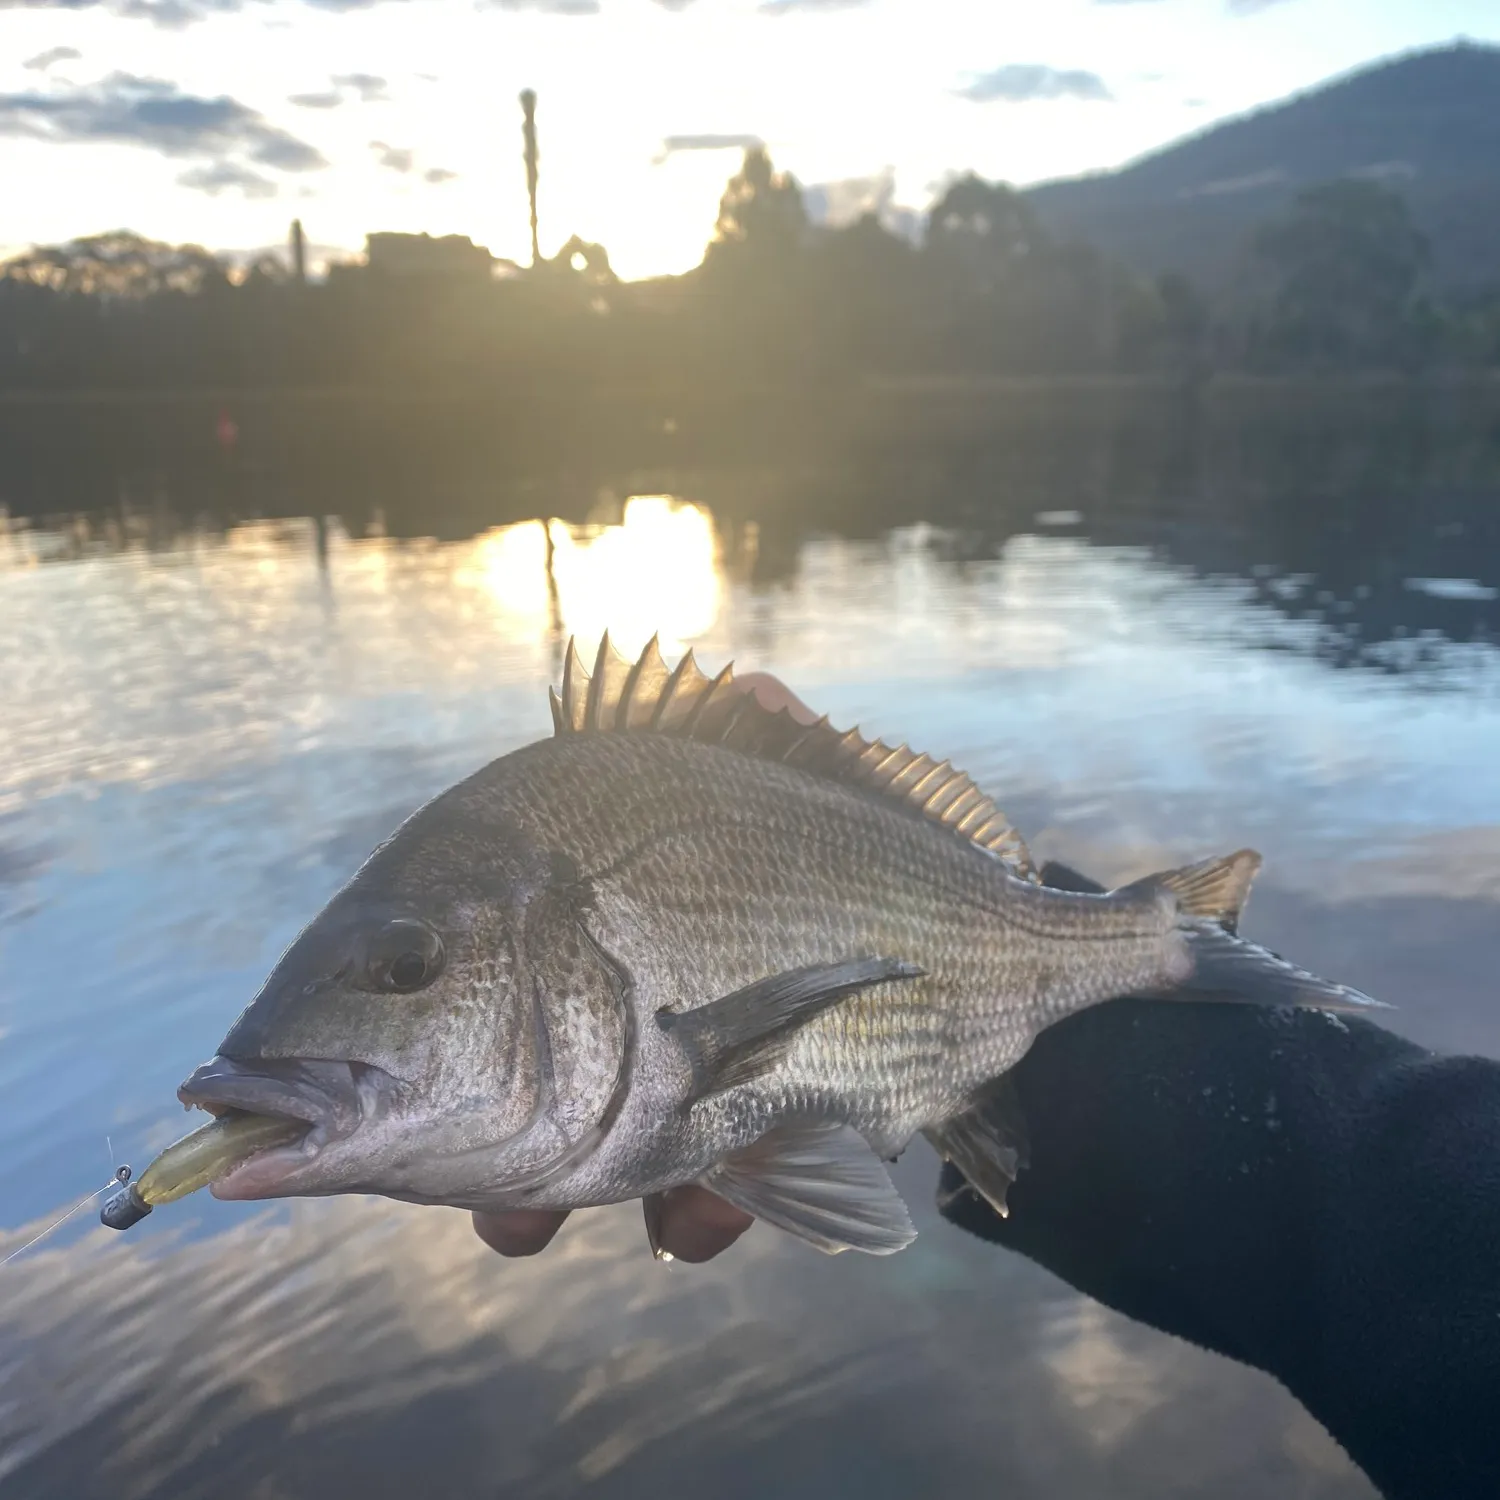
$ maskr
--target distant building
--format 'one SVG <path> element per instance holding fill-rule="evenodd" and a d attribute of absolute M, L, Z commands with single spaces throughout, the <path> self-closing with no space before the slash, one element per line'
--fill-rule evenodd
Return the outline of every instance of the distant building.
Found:
<path fill-rule="evenodd" d="M 291 224 L 290 233 L 290 246 L 293 276 L 298 284 L 305 284 L 307 280 L 306 245 L 304 231 L 300 219 L 294 219 Z"/>
<path fill-rule="evenodd" d="M 366 236 L 366 262 L 371 273 L 398 276 L 433 276 L 479 280 L 490 280 L 494 260 L 487 248 L 474 244 L 469 237 L 455 234 L 437 237 L 422 233 L 376 232 Z"/>

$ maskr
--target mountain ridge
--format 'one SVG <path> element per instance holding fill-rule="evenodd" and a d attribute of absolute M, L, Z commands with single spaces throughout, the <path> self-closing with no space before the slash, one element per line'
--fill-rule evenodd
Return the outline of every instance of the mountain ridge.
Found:
<path fill-rule="evenodd" d="M 1403 194 L 1432 246 L 1432 283 L 1444 292 L 1462 294 L 1500 283 L 1500 47 L 1466 41 L 1388 58 L 1211 126 L 1109 172 L 1039 184 L 1025 193 L 1044 221 L 1064 238 L 1088 241 L 1143 273 L 1183 272 L 1211 291 L 1226 286 L 1242 263 L 1249 235 L 1261 224 L 1283 212 L 1297 192 L 1316 183 L 1351 176 L 1375 177 Z"/>

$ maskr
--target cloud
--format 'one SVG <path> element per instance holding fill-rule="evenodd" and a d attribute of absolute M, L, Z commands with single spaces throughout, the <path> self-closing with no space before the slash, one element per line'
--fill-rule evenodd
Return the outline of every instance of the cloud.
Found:
<path fill-rule="evenodd" d="M 761 13 L 771 15 L 781 15 L 796 12 L 830 12 L 857 8 L 866 4 L 868 0 L 762 0 L 759 9 Z"/>
<path fill-rule="evenodd" d="M 144 19 L 164 29 L 183 29 L 215 13 L 238 12 L 254 4 L 267 4 L 271 0 L 0 0 L 0 10 L 13 9 L 95 10 L 130 19 Z M 558 16 L 591 16 L 601 12 L 601 0 L 478 0 L 481 5 L 512 13 L 529 13 Z M 830 12 L 860 8 L 870 0 L 761 0 L 759 10 L 766 15 Z M 310 7 L 338 13 L 364 10 L 396 0 L 301 0 Z M 1227 0 L 1232 9 L 1254 10 L 1279 0 Z M 687 10 L 696 0 L 653 0 L 662 9 L 675 12 Z M 1097 3 L 1124 3 L 1124 0 L 1097 0 Z"/>
<path fill-rule="evenodd" d="M 386 79 L 378 75 L 356 72 L 330 76 L 331 89 L 297 94 L 288 97 L 288 102 L 298 107 L 325 110 L 339 107 L 350 94 L 357 94 L 361 103 L 380 102 L 388 99 Z"/>
<path fill-rule="evenodd" d="M 423 174 L 423 179 L 426 183 L 434 185 L 441 185 L 453 180 L 460 176 L 457 172 L 444 168 L 437 167 L 426 170 Z"/>
<path fill-rule="evenodd" d="M 81 59 L 82 53 L 74 48 L 66 46 L 56 46 L 40 53 L 25 61 L 22 66 L 25 70 L 45 72 L 58 62 Z"/>
<path fill-rule="evenodd" d="M 415 163 L 415 151 L 409 148 L 397 148 L 380 141 L 370 141 L 369 148 L 376 153 L 379 167 L 406 175 L 413 170 Z"/>
<path fill-rule="evenodd" d="M 169 157 L 209 156 L 217 160 L 240 155 L 258 164 L 289 172 L 312 171 L 329 165 L 318 149 L 265 120 L 257 111 L 228 96 L 209 98 L 183 94 L 170 82 L 118 72 L 93 85 L 54 92 L 0 94 L 0 136 L 23 137 L 58 143 L 105 142 L 137 145 Z"/>
<path fill-rule="evenodd" d="M 759 136 L 752 134 L 728 133 L 697 133 L 672 135 L 664 138 L 660 150 L 653 159 L 653 164 L 660 165 L 674 154 L 726 150 L 744 150 L 762 146 L 764 142 Z"/>
<path fill-rule="evenodd" d="M 180 185 L 216 197 L 225 191 L 238 190 L 246 199 L 266 199 L 276 197 L 279 190 L 276 184 L 241 163 L 226 160 L 189 169 L 176 179 Z"/>
<path fill-rule="evenodd" d="M 1231 16 L 1245 16 L 1254 14 L 1278 4 L 1285 3 L 1285 0 L 1225 0 L 1225 9 Z M 1095 5 L 1119 5 L 1143 3 L 1154 3 L 1154 0 L 1092 0 Z"/>
<path fill-rule="evenodd" d="M 387 80 L 381 76 L 360 72 L 331 76 L 330 82 L 336 89 L 357 92 L 362 102 L 373 102 L 387 99 Z"/>
<path fill-rule="evenodd" d="M 94 10 L 129 19 L 144 19 L 164 29 L 181 29 L 202 20 L 212 13 L 236 12 L 245 9 L 252 0 L 0 0 L 0 9 L 49 9 L 71 11 Z M 307 4 L 315 8 L 341 12 L 365 9 L 386 0 L 303 0 Z M 267 4 L 269 0 L 255 0 Z"/>
<path fill-rule="evenodd" d="M 1108 101 L 1113 97 L 1098 74 L 1083 70 L 1056 69 L 1041 64 L 1007 64 L 974 78 L 970 83 L 955 91 L 959 96 L 977 103 L 1001 102 L 1014 103 L 1068 98 L 1089 101 Z"/>
<path fill-rule="evenodd" d="M 599 0 L 483 0 L 488 6 L 510 12 L 527 12 L 563 16 L 580 16 L 598 14 L 600 9 Z"/>
<path fill-rule="evenodd" d="M 240 10 L 245 0 L 0 0 L 0 9 L 48 9 L 72 11 L 101 10 L 109 14 L 131 19 L 145 19 L 164 29 L 179 29 L 204 18 L 208 13 Z"/>

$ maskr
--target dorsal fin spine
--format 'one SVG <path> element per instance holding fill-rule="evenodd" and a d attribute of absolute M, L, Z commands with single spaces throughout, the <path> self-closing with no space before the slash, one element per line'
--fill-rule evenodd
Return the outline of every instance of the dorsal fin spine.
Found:
<path fill-rule="evenodd" d="M 935 777 L 941 784 L 946 784 L 945 774 L 952 771 L 951 763 L 945 761 L 935 765 L 929 770 L 914 784 L 908 788 L 907 795 L 913 799 L 923 795 L 930 787 Z"/>
<path fill-rule="evenodd" d="M 748 717 L 758 705 L 753 693 L 740 694 L 740 701 L 731 710 L 718 736 L 721 743 L 728 742 L 737 726 Z"/>
<path fill-rule="evenodd" d="M 715 696 L 719 688 L 731 680 L 733 671 L 731 663 L 706 685 L 677 731 L 684 737 L 692 737 L 708 706 Z"/>
<path fill-rule="evenodd" d="M 971 816 L 981 802 L 985 800 L 985 795 L 975 786 L 971 784 L 943 810 L 943 820 L 956 829 L 960 829 L 964 821 Z"/>
<path fill-rule="evenodd" d="M 595 732 L 611 727 L 600 723 L 600 707 L 607 678 L 607 668 L 610 658 L 610 643 L 607 629 L 601 637 L 592 675 L 588 686 L 584 718 L 586 730 Z"/>
<path fill-rule="evenodd" d="M 635 693 L 643 671 L 652 655 L 657 650 L 657 636 L 653 635 L 647 646 L 631 667 L 615 714 L 613 728 L 624 730 L 630 728 L 630 715 Z"/>
<path fill-rule="evenodd" d="M 696 668 L 692 650 L 685 653 L 671 673 L 661 695 L 650 723 L 651 730 L 658 730 L 664 727 L 665 718 L 685 677 L 694 672 Z"/>
<path fill-rule="evenodd" d="M 795 764 L 802 751 L 810 745 L 815 745 L 821 735 L 832 730 L 828 719 L 825 714 L 813 724 L 807 727 L 805 732 L 795 739 L 781 757 L 786 764 Z M 784 709 L 780 711 L 790 723 L 791 716 L 788 710 Z"/>
<path fill-rule="evenodd" d="M 933 791 L 922 805 L 925 811 L 946 822 L 948 807 L 962 797 L 966 778 L 959 772 L 952 773 Z"/>
<path fill-rule="evenodd" d="M 987 851 L 1023 879 L 1037 880 L 1023 841 L 988 796 L 950 762 L 864 738 L 859 727 L 838 732 L 825 716 L 809 726 L 794 718 L 788 708 L 767 709 L 754 694 L 734 691 L 732 663 L 711 679 L 700 670 L 691 650 L 668 672 L 655 636 L 634 663 L 627 662 L 613 650 L 606 632 L 600 643 L 592 676 L 585 669 L 572 640 L 565 656 L 561 691 L 548 694 L 556 733 L 653 732 L 720 745 L 733 752 L 798 766 L 810 774 L 865 789 L 867 794 L 887 799 Z"/>
<path fill-rule="evenodd" d="M 566 685 L 563 696 L 565 711 L 574 732 L 582 732 L 586 726 L 587 689 L 590 679 L 574 642 L 570 640 L 567 666 L 571 675 L 571 692 Z"/>
<path fill-rule="evenodd" d="M 898 790 L 904 798 L 910 798 L 936 767 L 936 763 L 925 753 L 916 757 L 891 779 L 890 785 L 893 790 Z"/>
<path fill-rule="evenodd" d="M 974 830 L 967 826 L 976 819 L 982 820 L 990 815 L 989 799 L 982 793 L 976 804 L 955 823 L 955 829 L 969 837 L 973 836 Z"/>
<path fill-rule="evenodd" d="M 587 723 L 592 732 L 611 732 L 621 727 L 618 716 L 620 701 L 625 681 L 630 676 L 630 665 L 609 646 L 607 632 L 602 639 L 588 693 Z"/>

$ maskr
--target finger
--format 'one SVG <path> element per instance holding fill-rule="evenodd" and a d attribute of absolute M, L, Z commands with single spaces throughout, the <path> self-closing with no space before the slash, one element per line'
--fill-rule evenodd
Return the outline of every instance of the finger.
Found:
<path fill-rule="evenodd" d="M 815 724 L 820 717 L 778 679 L 770 674 L 762 672 L 750 672 L 732 679 L 732 686 L 753 693 L 760 705 L 773 713 L 785 708 L 794 720 L 806 724 Z"/>
<path fill-rule="evenodd" d="M 704 1188 L 689 1185 L 672 1189 L 660 1196 L 659 1236 L 661 1249 L 677 1259 L 694 1264 L 709 1260 L 733 1244 L 754 1222 L 753 1217 Z"/>
<path fill-rule="evenodd" d="M 568 1216 L 566 1211 L 517 1210 L 500 1213 L 472 1213 L 474 1231 L 486 1245 L 506 1257 L 523 1257 L 537 1254 L 550 1243 Z"/>

